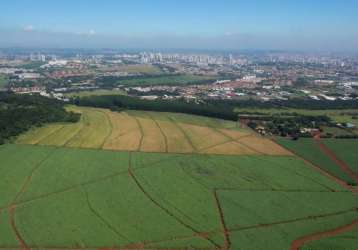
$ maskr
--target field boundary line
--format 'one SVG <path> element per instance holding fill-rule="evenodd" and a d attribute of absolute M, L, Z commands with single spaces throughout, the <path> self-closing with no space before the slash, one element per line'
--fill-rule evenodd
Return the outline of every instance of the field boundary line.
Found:
<path fill-rule="evenodd" d="M 280 221 L 269 223 L 256 224 L 256 225 L 242 227 L 238 226 L 234 226 L 228 230 L 231 232 L 232 230 L 233 232 L 240 231 L 248 230 L 252 229 L 259 228 L 269 227 L 277 225 L 288 224 L 303 221 L 313 220 L 317 219 L 324 218 L 341 215 L 352 212 L 358 212 L 358 207 L 357 207 L 349 209 L 335 212 L 324 214 L 314 215 L 302 217 L 301 218 L 291 219 Z"/>
<path fill-rule="evenodd" d="M 109 179 L 114 178 L 118 176 L 126 174 L 128 172 L 125 170 L 114 174 L 105 176 L 95 179 L 89 180 L 89 181 L 73 185 L 69 187 L 56 191 L 41 195 L 38 196 L 30 199 L 17 202 L 14 203 L 14 205 L 19 206 L 36 201 L 38 200 L 47 198 L 53 195 L 55 195 L 71 191 L 71 190 L 76 189 L 82 186 L 94 185 L 95 184 L 99 182 L 108 180 Z"/>
<path fill-rule="evenodd" d="M 324 231 L 304 236 L 293 241 L 291 244 L 290 250 L 297 250 L 301 247 L 306 243 L 318 240 L 322 238 L 330 237 L 339 234 L 350 231 L 356 227 L 358 227 L 358 220 L 354 220 L 352 223 L 341 226 L 327 231 Z"/>
<path fill-rule="evenodd" d="M 30 173 L 23 182 L 20 190 L 19 190 L 10 204 L 9 207 L 13 206 L 21 195 L 23 195 L 23 194 L 30 184 L 32 180 L 32 178 L 35 172 L 42 166 L 44 162 L 50 158 L 56 151 L 57 149 L 55 148 L 50 152 L 33 167 Z"/>
<path fill-rule="evenodd" d="M 99 148 L 102 149 L 103 149 L 104 146 L 112 134 L 113 130 L 113 125 L 111 120 L 107 113 L 101 110 L 98 111 L 102 113 L 103 113 L 106 118 L 107 121 L 109 125 L 109 132 L 105 137 Z"/>
<path fill-rule="evenodd" d="M 229 250 L 231 246 L 230 235 L 230 233 L 226 225 L 225 219 L 224 217 L 224 213 L 222 208 L 220 202 L 217 190 L 214 187 L 213 193 L 215 201 L 217 207 L 222 228 L 224 234 L 225 244 L 222 248 L 222 249 L 227 250 Z"/>
<path fill-rule="evenodd" d="M 40 143 L 51 136 L 56 134 L 58 132 L 64 128 L 65 128 L 65 125 L 61 125 L 61 127 L 53 131 L 45 137 L 41 139 L 33 145 L 43 145 L 41 144 Z"/>
<path fill-rule="evenodd" d="M 239 139 L 251 136 L 252 135 L 243 135 L 243 136 L 237 139 L 231 138 L 230 140 L 223 142 L 219 143 L 203 148 L 202 148 L 198 151 L 205 154 L 206 153 L 202 151 L 204 151 L 220 146 L 233 142 L 237 142 L 238 139 L 239 141 Z M 249 147 L 244 146 L 244 147 L 248 148 Z M 238 155 L 240 154 L 236 154 L 234 155 Z"/>
<path fill-rule="evenodd" d="M 295 169 L 289 168 L 288 168 L 280 164 L 275 164 L 280 168 L 282 168 L 289 172 L 294 173 L 294 174 L 302 177 L 311 181 L 311 182 L 323 187 L 333 192 L 336 192 L 336 190 L 326 185 L 319 182 L 313 178 L 309 176 L 306 176 L 306 175 L 294 170 Z M 265 159 L 265 161 L 270 161 L 266 159 Z"/>
<path fill-rule="evenodd" d="M 266 156 L 265 155 L 267 156 L 269 154 L 264 153 L 259 150 L 258 150 L 255 148 L 246 144 L 247 143 L 244 143 L 238 140 L 235 140 L 235 143 L 237 143 L 248 148 L 253 151 L 257 153 L 258 154 Z M 252 135 L 250 136 L 246 136 L 249 137 L 254 137 L 257 135 Z"/>
<path fill-rule="evenodd" d="M 100 213 L 95 210 L 90 201 L 89 195 L 87 190 L 84 190 L 88 207 L 93 214 L 103 223 L 114 233 L 121 239 L 123 238 L 129 241 L 130 241 L 127 237 L 123 235 L 112 225 L 102 216 L 101 215 Z"/>
<path fill-rule="evenodd" d="M 23 194 L 30 184 L 33 176 L 36 171 L 42 166 L 44 162 L 52 156 L 56 150 L 57 149 L 54 149 L 50 152 L 33 167 L 30 173 L 23 182 L 21 187 L 8 207 L 9 218 L 9 222 L 12 229 L 15 234 L 20 246 L 23 250 L 31 250 L 27 246 L 25 241 L 22 237 L 16 226 L 15 217 L 15 213 L 16 207 L 15 203 L 18 198 Z"/>
<path fill-rule="evenodd" d="M 80 129 L 64 143 L 62 146 L 67 147 L 71 147 L 69 146 L 68 146 L 71 142 L 73 140 L 84 130 L 86 126 L 85 127 L 85 123 L 88 117 L 87 118 L 87 114 L 85 110 L 84 112 L 81 113 L 81 117 L 80 121 L 81 125 Z"/>
<path fill-rule="evenodd" d="M 269 227 L 277 225 L 288 224 L 296 222 L 312 220 L 319 218 L 328 218 L 334 216 L 341 215 L 352 212 L 358 212 L 358 207 L 347 210 L 335 212 L 336 213 L 323 214 L 316 216 L 310 216 L 294 219 L 282 221 L 279 221 L 267 224 L 259 224 L 243 227 L 235 226 L 227 229 L 230 232 L 234 232 L 248 230 L 265 227 Z M 173 241 L 183 239 L 189 239 L 198 237 L 201 235 L 207 235 L 207 236 L 220 233 L 223 233 L 222 229 L 218 230 L 214 230 L 205 232 L 201 232 L 198 234 L 189 235 L 185 236 L 179 236 L 174 239 L 170 238 L 162 240 L 154 241 L 150 242 L 146 242 L 146 244 L 153 244 L 162 242 L 167 241 Z M 81 249 L 85 250 L 92 249 L 102 249 L 100 248 L 81 248 L 61 247 L 41 247 L 41 249 L 59 249 L 57 250 L 65 249 L 76 250 Z M 113 247 L 115 248 L 107 247 L 103 247 L 103 249 L 122 249 L 124 248 Z M 9 247 L 12 249 L 20 249 L 20 247 Z M 31 248 L 39 248 L 37 247 L 31 246 Z M 0 249 L 4 249 L 4 247 L 0 247 Z M 168 248 L 163 248 L 166 249 Z"/>
<path fill-rule="evenodd" d="M 161 201 L 171 208 L 176 211 L 191 222 L 191 223 L 195 223 L 192 218 L 191 218 L 186 214 L 178 208 L 176 207 L 167 200 L 163 198 L 162 200 L 161 198 Z M 143 183 L 149 187 L 152 187 L 152 185 L 151 185 L 144 179 L 142 179 L 142 183 Z M 170 209 L 168 208 L 167 208 L 168 210 Z"/>
<path fill-rule="evenodd" d="M 168 153 L 169 152 L 168 139 L 166 135 L 159 124 L 158 121 L 153 118 L 152 114 L 149 113 L 150 119 L 154 120 L 153 121 L 156 125 L 160 131 L 164 139 L 165 147 L 165 153 Z"/>
<path fill-rule="evenodd" d="M 13 231 L 14 232 L 17 239 L 19 243 L 20 247 L 20 249 L 25 250 L 31 250 L 27 245 L 25 241 L 22 237 L 20 233 L 17 228 L 15 220 L 15 211 L 16 207 L 13 205 L 11 205 L 9 209 L 10 221 L 9 222 Z"/>
<path fill-rule="evenodd" d="M 128 174 L 128 170 L 124 170 L 114 174 L 101 177 L 100 178 L 92 179 L 86 182 L 79 183 L 63 189 L 49 193 L 45 194 L 26 200 L 15 202 L 14 205 L 19 206 L 28 203 L 47 198 L 53 195 L 62 194 L 60 193 L 68 192 L 81 186 L 95 185 L 99 182 L 108 180 L 112 178 L 114 178 L 121 175 Z M 173 159 L 164 159 L 166 160 L 157 161 L 145 166 L 140 167 L 134 169 L 137 170 L 148 168 L 161 162 L 164 162 Z M 4 206 L 6 207 L 0 207 L 0 210 L 5 209 L 9 206 Z"/>
<path fill-rule="evenodd" d="M 141 135 L 141 136 L 138 147 L 137 146 L 137 151 L 140 152 L 141 150 L 144 138 L 144 131 L 142 125 L 138 119 L 137 117 L 129 115 L 136 121 L 136 122 Z"/>
<path fill-rule="evenodd" d="M 339 159 L 335 153 L 328 147 L 322 142 L 319 136 L 315 137 L 314 136 L 314 140 L 321 151 L 322 152 L 332 161 L 344 172 L 351 178 L 355 181 L 358 181 L 358 174 L 357 174 L 352 170 L 350 168 L 343 160 Z"/>
<path fill-rule="evenodd" d="M 188 143 L 191 147 L 193 151 L 197 153 L 199 152 L 198 149 L 194 144 L 190 138 L 190 137 L 186 132 L 172 117 L 168 116 L 166 116 L 171 123 L 180 130 L 184 137 L 186 139 Z"/>
<path fill-rule="evenodd" d="M 241 137 L 238 139 L 232 138 L 232 137 L 227 135 L 221 131 L 220 130 L 220 129 L 213 127 L 211 127 L 212 129 L 213 130 L 225 137 L 232 140 L 237 143 L 257 153 L 263 155 L 267 155 L 267 154 L 260 151 L 251 146 L 250 146 L 245 143 L 238 141 L 242 138 L 249 137 L 254 137 L 258 135 L 252 134 L 246 135 Z M 226 142 L 227 143 L 231 141 Z"/>
<path fill-rule="evenodd" d="M 351 186 L 341 179 L 333 175 L 321 167 L 310 161 L 305 158 L 304 157 L 285 146 L 283 145 L 281 146 L 290 152 L 296 157 L 302 160 L 309 166 L 317 171 L 324 176 L 325 176 L 338 184 L 344 188 L 351 191 L 352 192 L 358 192 L 358 188 L 356 187 Z"/>
<path fill-rule="evenodd" d="M 217 247 L 221 247 L 218 245 L 210 239 L 209 239 L 207 235 L 202 235 L 201 232 L 200 232 L 191 226 L 187 224 L 179 218 L 176 216 L 166 208 L 164 207 L 151 196 L 144 188 L 138 180 L 132 170 L 131 158 L 131 154 L 130 152 L 129 163 L 128 172 L 130 176 L 136 184 L 137 186 L 149 200 L 168 215 L 174 219 L 178 222 L 183 226 L 195 233 L 199 236 L 208 241 L 212 244 Z"/>
<path fill-rule="evenodd" d="M 350 191 L 337 191 L 319 190 L 305 190 L 287 189 L 249 189 L 231 188 L 217 188 L 217 190 L 222 191 L 226 191 L 231 192 L 229 191 L 240 192 L 274 192 L 293 193 L 350 193 Z"/>

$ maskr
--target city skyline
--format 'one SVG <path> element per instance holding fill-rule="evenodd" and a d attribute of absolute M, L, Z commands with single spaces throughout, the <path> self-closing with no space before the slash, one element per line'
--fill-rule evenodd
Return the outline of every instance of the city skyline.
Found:
<path fill-rule="evenodd" d="M 276 0 L 262 1 L 225 1 L 225 5 L 218 1 L 168 1 L 158 0 L 149 2 L 144 0 L 126 1 L 114 1 L 110 0 L 105 2 L 93 1 L 63 1 L 57 2 L 21 0 L 1 1 L 0 6 L 3 12 L 0 18 L 0 47 L 38 47 L 93 48 L 154 48 L 215 49 L 273 49 L 296 50 L 341 51 L 358 51 L 358 31 L 354 28 L 358 22 L 358 18 L 354 12 L 358 7 L 358 3 L 352 0 L 342 1 L 335 0 L 321 1 L 280 1 Z"/>

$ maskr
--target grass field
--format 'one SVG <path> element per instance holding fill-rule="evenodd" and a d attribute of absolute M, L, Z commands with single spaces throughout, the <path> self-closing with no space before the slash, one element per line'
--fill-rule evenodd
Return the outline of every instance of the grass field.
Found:
<path fill-rule="evenodd" d="M 358 198 L 352 187 L 341 183 L 338 179 L 349 183 L 354 181 L 335 159 L 332 154 L 349 165 L 353 170 L 357 171 L 356 140 L 300 139 L 296 141 L 280 138 L 275 142 L 259 135 L 235 122 L 184 114 L 140 111 L 113 112 L 109 110 L 69 106 L 68 110 L 81 113 L 81 121 L 73 124 L 53 124 L 32 130 L 18 137 L 15 144 L 0 145 L 0 249 L 42 250 L 59 249 L 76 249 L 97 250 L 120 249 L 269 249 L 353 249 L 357 242 L 356 229 L 349 225 L 358 224 Z M 339 179 L 331 178 L 316 169 L 310 162 Z M 316 235 L 323 235 L 312 241 L 304 241 Z M 341 234 L 336 228 L 349 228 Z M 324 150 L 323 145 L 332 150 L 331 154 Z"/>
<path fill-rule="evenodd" d="M 17 138 L 16 143 L 21 144 L 62 146 L 81 148 L 100 148 L 109 150 L 128 151 L 155 152 L 188 153 L 213 154 L 252 155 L 291 155 L 288 151 L 268 139 L 261 137 L 246 129 L 240 129 L 236 122 L 197 116 L 182 114 L 136 111 L 131 111 L 118 113 L 102 109 L 72 107 L 68 108 L 82 114 L 80 122 L 73 124 L 52 124 L 41 128 L 33 129 Z"/>
<path fill-rule="evenodd" d="M 313 139 L 307 138 L 302 138 L 296 141 L 284 138 L 280 138 L 276 141 L 283 146 L 316 165 L 325 170 L 331 174 L 344 181 L 350 183 L 356 182 L 346 173 L 333 161 L 322 151 L 318 145 Z M 348 159 L 354 159 L 357 151 L 356 147 L 347 147 L 344 154 L 348 155 Z M 339 145 L 344 146 L 341 143 L 345 141 L 340 139 L 333 139 L 330 144 L 334 144 L 334 148 L 339 149 L 340 147 Z M 325 143 L 329 143 L 331 141 L 322 140 Z M 352 140 L 352 144 L 353 142 L 356 140 Z"/>
<path fill-rule="evenodd" d="M 342 250 L 354 250 L 357 248 L 358 242 L 358 226 L 356 226 L 354 230 L 346 232 L 339 234 L 336 236 L 328 237 L 318 240 L 310 242 L 306 244 L 302 247 L 302 250 L 312 250 L 310 249 L 321 250 L 331 249 Z"/>
<path fill-rule="evenodd" d="M 112 95 L 124 95 L 125 93 L 125 92 L 117 90 L 97 89 L 99 90 L 87 91 L 70 92 L 65 94 L 65 96 L 70 98 L 73 97 L 82 97 L 95 96 Z"/>
<path fill-rule="evenodd" d="M 336 154 L 338 158 L 342 160 L 349 165 L 349 166 L 354 172 L 358 174 L 358 140 L 350 139 L 341 139 L 337 140 L 331 139 L 326 139 L 322 142 L 326 145 Z"/>
<path fill-rule="evenodd" d="M 322 175 L 295 156 L 267 156 L 263 155 L 239 156 L 129 152 L 120 152 L 91 149 L 78 149 L 62 147 L 19 145 L 0 145 L 1 173 L 0 186 L 0 247 L 7 249 L 15 248 L 30 249 L 68 248 L 107 249 L 113 248 L 130 249 L 166 249 L 170 248 L 183 249 L 287 249 L 294 240 L 306 235 L 327 230 L 358 220 L 358 200 L 356 196 L 332 180 Z M 275 248 L 268 248 L 268 242 L 275 243 Z"/>
<path fill-rule="evenodd" d="M 166 75 L 162 76 L 158 75 L 160 76 L 154 76 L 137 78 L 133 79 L 126 79 L 118 81 L 119 84 L 131 86 L 150 85 L 180 85 L 195 84 L 200 83 L 204 81 L 211 80 L 215 81 L 215 78 L 206 76 L 190 75 Z"/>

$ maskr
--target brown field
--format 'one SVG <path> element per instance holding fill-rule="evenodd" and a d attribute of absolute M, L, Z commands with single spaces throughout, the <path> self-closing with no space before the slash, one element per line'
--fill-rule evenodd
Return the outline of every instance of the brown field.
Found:
<path fill-rule="evenodd" d="M 143 134 L 143 139 L 141 145 L 140 151 L 149 152 L 166 152 L 166 144 L 164 135 L 161 133 L 160 128 L 156 125 L 155 121 L 151 119 L 141 118 L 136 118 L 139 124 L 140 124 L 140 128 Z"/>
<path fill-rule="evenodd" d="M 164 134 L 166 135 L 168 148 L 168 152 L 175 153 L 189 153 L 194 151 L 194 149 L 185 137 L 184 133 L 172 122 L 171 121 L 167 121 L 157 120 L 157 122 L 161 128 Z"/>
<path fill-rule="evenodd" d="M 103 146 L 103 149 L 115 150 L 136 151 L 140 146 L 142 135 L 137 122 L 136 119 L 124 112 L 120 113 L 108 112 L 109 119 L 112 125 L 112 133 L 107 139 Z"/>
<path fill-rule="evenodd" d="M 263 138 L 259 136 L 253 135 L 254 136 L 244 137 L 237 141 L 259 153 L 267 155 L 291 155 L 293 154 L 279 145 L 270 140 L 266 138 Z"/>
<path fill-rule="evenodd" d="M 177 125 L 179 125 L 192 143 L 192 144 L 196 150 L 200 151 L 202 149 L 208 148 L 208 147 L 230 141 L 226 136 L 224 136 L 213 129 L 212 128 L 194 125 L 180 123 Z"/>
<path fill-rule="evenodd" d="M 223 144 L 217 145 L 203 150 L 200 152 L 207 154 L 221 154 L 226 155 L 224 154 L 231 155 L 250 155 L 257 154 L 257 152 L 235 141 L 231 141 Z"/>
<path fill-rule="evenodd" d="M 257 135 L 252 131 L 244 129 L 228 129 L 229 121 L 221 122 L 216 119 L 212 121 L 208 118 L 175 114 L 176 119 L 173 118 L 170 113 L 162 113 L 138 111 L 122 112 L 120 113 L 102 109 L 71 107 L 69 109 L 76 112 L 81 112 L 82 116 L 80 122 L 73 124 L 53 124 L 42 128 L 34 129 L 22 135 L 17 139 L 16 143 L 23 144 L 32 144 L 62 146 L 85 148 L 100 148 L 108 150 L 127 151 L 158 152 L 183 153 L 217 154 L 240 155 L 262 154 L 267 155 L 290 155 L 289 152 L 270 140 Z M 186 123 L 186 121 L 190 122 L 192 117 L 193 123 Z"/>

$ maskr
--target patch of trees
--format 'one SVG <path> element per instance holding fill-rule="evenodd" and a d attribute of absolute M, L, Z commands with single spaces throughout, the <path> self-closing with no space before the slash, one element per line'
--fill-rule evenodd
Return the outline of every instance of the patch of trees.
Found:
<path fill-rule="evenodd" d="M 294 116 L 285 116 L 274 114 L 276 115 L 256 116 L 252 116 L 249 123 L 247 124 L 250 128 L 255 129 L 260 125 L 264 126 L 267 132 L 271 134 L 282 136 L 301 137 L 312 137 L 309 133 L 304 134 L 300 132 L 302 128 L 318 129 L 324 125 L 328 126 L 332 125 L 331 119 L 327 116 L 310 116 L 297 114 Z"/>
<path fill-rule="evenodd" d="M 16 136 L 32 128 L 41 126 L 47 123 L 58 122 L 77 122 L 81 115 L 71 112 L 67 112 L 64 108 L 63 103 L 53 99 L 51 99 L 37 95 L 17 95 L 10 93 L 1 92 L 0 95 L 0 144 L 2 144 L 11 138 Z"/>
<path fill-rule="evenodd" d="M 182 113 L 198 115 L 217 118 L 236 121 L 237 119 L 237 114 L 233 111 L 233 107 L 223 104 L 219 104 L 215 105 L 211 104 L 198 104 L 194 102 L 188 102 L 182 99 L 178 100 L 153 100 L 155 101 L 147 100 L 143 100 L 135 97 L 125 96 L 115 96 L 112 95 L 108 96 L 92 96 L 79 98 L 75 98 L 73 101 L 75 105 L 103 108 L 107 108 L 115 111 L 119 111 L 127 109 L 139 110 Z"/>

